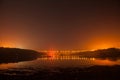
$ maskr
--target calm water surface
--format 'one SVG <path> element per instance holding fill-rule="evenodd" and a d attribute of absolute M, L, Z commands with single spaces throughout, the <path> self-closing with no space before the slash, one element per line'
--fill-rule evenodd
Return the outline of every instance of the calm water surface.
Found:
<path fill-rule="evenodd" d="M 77 68 L 75 67 L 80 68 L 88 67 L 96 65 L 106 65 L 110 66 L 115 65 L 120 65 L 120 60 L 114 61 L 108 60 L 104 60 L 92 58 L 82 58 L 75 56 L 60 56 L 58 57 L 47 57 L 39 58 L 35 60 L 31 61 L 27 61 L 15 63 L 0 64 L 0 73 L 9 74 L 8 70 L 9 71 L 22 71 L 30 73 L 30 72 L 33 73 L 40 69 L 50 69 L 58 67 L 61 68 Z M 14 75 L 13 73 L 12 75 Z"/>
<path fill-rule="evenodd" d="M 84 67 L 88 67 L 96 65 L 110 65 L 108 66 L 115 65 L 120 65 L 120 60 L 115 61 L 107 60 L 107 59 L 105 60 L 93 58 L 82 58 L 75 56 L 60 56 L 62 57 L 57 57 L 51 58 L 53 57 L 47 57 L 39 58 L 35 60 L 31 61 L 27 61 L 15 63 L 10 63 L 0 64 L 0 70 L 8 69 L 17 68 L 36 68 L 34 69 L 41 68 L 50 68 L 59 67 L 63 68 L 70 67 L 81 67 L 79 68 Z"/>

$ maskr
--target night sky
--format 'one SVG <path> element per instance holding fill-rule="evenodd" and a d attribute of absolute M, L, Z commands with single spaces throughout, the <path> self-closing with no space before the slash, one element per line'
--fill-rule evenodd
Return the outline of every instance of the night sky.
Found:
<path fill-rule="evenodd" d="M 1 45 L 12 46 L 20 48 L 25 48 L 37 50 L 46 49 L 52 48 L 61 50 L 70 49 L 76 49 L 87 50 L 103 48 L 114 47 L 120 47 L 120 8 L 118 0 L 1 0 L 0 7 L 0 37 Z"/>

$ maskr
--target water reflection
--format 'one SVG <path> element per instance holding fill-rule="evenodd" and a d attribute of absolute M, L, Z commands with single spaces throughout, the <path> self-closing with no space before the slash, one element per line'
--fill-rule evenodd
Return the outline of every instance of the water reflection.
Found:
<path fill-rule="evenodd" d="M 16 65 L 18 64 L 16 63 L 9 63 L 7 64 L 0 64 L 0 69 L 9 69 L 15 67 L 18 67 Z"/>
<path fill-rule="evenodd" d="M 45 57 L 39 58 L 35 60 L 31 61 L 20 62 L 16 63 L 0 64 L 0 70 L 9 69 L 19 69 L 23 68 L 21 69 L 28 68 L 36 69 L 41 68 L 49 68 L 58 67 L 62 68 L 71 67 L 81 67 L 79 68 L 84 67 L 88 67 L 96 65 L 110 65 L 108 66 L 115 65 L 120 65 L 120 60 L 114 61 L 108 60 L 104 60 L 93 58 L 88 58 L 76 56 L 55 56 L 57 57 L 52 58 L 54 57 L 50 58 L 52 57 Z"/>
<path fill-rule="evenodd" d="M 51 60 L 67 60 L 65 59 L 70 60 L 95 60 L 95 58 L 89 58 L 85 57 L 73 56 L 56 56 L 52 57 L 43 57 L 38 59 Z"/>
<path fill-rule="evenodd" d="M 115 61 L 107 60 L 109 59 L 103 60 L 97 59 L 93 62 L 97 65 L 106 65 L 110 66 L 115 65 L 120 65 L 120 60 Z"/>

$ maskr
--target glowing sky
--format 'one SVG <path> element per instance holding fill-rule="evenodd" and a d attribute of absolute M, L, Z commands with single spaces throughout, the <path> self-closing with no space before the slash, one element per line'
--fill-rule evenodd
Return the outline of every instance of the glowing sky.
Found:
<path fill-rule="evenodd" d="M 0 41 L 2 41 L 1 45 L 4 46 L 10 46 L 14 47 L 14 46 L 22 48 L 26 48 L 38 50 L 43 49 L 48 49 L 52 47 L 56 49 L 77 49 L 88 50 L 101 48 L 116 47 L 120 47 L 120 12 L 119 10 L 120 8 L 118 0 L 2 0 L 0 4 L 0 22 L 1 20 L 0 29 Z"/>

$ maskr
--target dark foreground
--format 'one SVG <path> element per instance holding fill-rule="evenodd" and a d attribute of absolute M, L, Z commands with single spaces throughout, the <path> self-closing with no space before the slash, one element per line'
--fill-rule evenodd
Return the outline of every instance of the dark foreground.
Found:
<path fill-rule="evenodd" d="M 94 66 L 87 68 L 62 68 L 46 69 L 39 69 L 38 71 L 34 71 L 34 69 L 29 69 L 28 72 L 24 71 L 5 71 L 7 72 L 6 74 L 2 74 L 1 72 L 0 76 L 0 80 L 120 80 L 120 66 L 116 65 L 117 66 Z M 33 72 L 29 72 L 29 70 L 33 70 Z M 10 74 L 7 74 L 8 73 Z M 16 75 L 17 74 L 19 75 Z"/>

